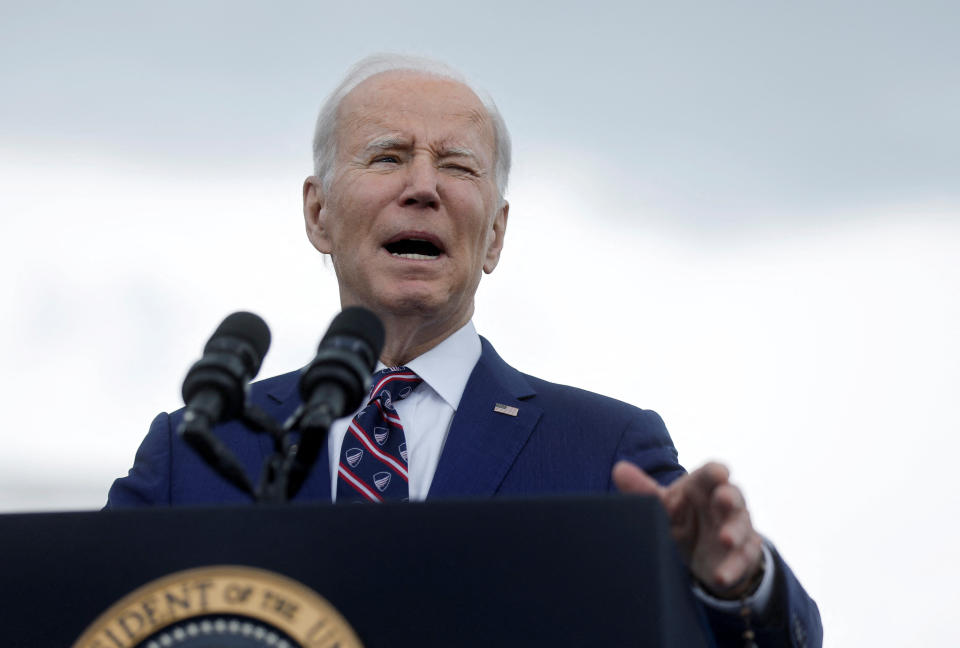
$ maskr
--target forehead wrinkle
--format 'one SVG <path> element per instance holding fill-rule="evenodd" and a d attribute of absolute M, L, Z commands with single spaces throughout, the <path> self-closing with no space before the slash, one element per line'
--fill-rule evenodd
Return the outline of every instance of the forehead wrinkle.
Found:
<path fill-rule="evenodd" d="M 490 152 L 495 156 L 496 154 L 496 138 L 493 126 L 485 109 L 472 108 L 464 113 L 458 113 L 457 116 L 466 118 L 469 122 L 477 127 L 480 138 L 480 143 L 484 145 L 489 145 Z M 472 153 L 473 157 L 480 159 L 478 154 Z"/>
<path fill-rule="evenodd" d="M 471 108 L 465 115 L 466 118 L 480 126 L 485 126 L 488 122 L 488 117 L 485 110 L 479 110 L 475 108 Z"/>

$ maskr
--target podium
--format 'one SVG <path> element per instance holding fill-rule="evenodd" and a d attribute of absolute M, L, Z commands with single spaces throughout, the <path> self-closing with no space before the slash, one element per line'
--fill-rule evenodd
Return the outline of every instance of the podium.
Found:
<path fill-rule="evenodd" d="M 82 513 L 0 515 L 0 644 L 15 647 L 68 647 L 85 635 L 81 648 L 273 646 L 279 648 L 362 645 L 366 648 L 509 646 L 693 647 L 714 645 L 670 537 L 666 516 L 655 499 L 611 496 L 595 497 L 448 501 L 373 505 L 306 505 L 126 510 Z M 305 621 L 312 589 L 333 615 L 315 622 L 299 638 L 282 624 Z M 230 636 L 214 637 L 217 628 L 232 628 Z M 337 622 L 348 626 L 334 637 Z M 244 609 L 257 616 L 250 625 Z M 242 607 L 224 608 L 228 600 Z"/>

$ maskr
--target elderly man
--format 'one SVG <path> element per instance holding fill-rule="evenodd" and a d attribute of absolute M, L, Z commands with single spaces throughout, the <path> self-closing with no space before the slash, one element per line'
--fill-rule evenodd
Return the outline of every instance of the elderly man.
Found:
<path fill-rule="evenodd" d="M 473 329 L 474 297 L 482 274 L 495 270 L 504 244 L 509 208 L 503 197 L 510 165 L 510 146 L 506 128 L 492 101 L 483 99 L 450 68 L 432 61 L 402 57 L 373 57 L 356 65 L 320 111 L 315 139 L 315 172 L 302 185 L 307 237 L 320 252 L 330 255 L 338 281 L 342 306 L 363 305 L 383 320 L 387 337 L 371 405 L 333 425 L 326 450 L 298 499 L 377 500 L 392 497 L 420 499 L 452 496 L 602 492 L 611 490 L 659 496 L 673 522 L 673 532 L 721 643 L 742 644 L 741 608 L 752 608 L 759 645 L 820 644 L 821 631 L 818 611 L 785 564 L 754 529 L 742 495 L 721 464 L 708 464 L 687 475 L 657 414 L 573 388 L 553 384 L 522 374 L 505 363 Z M 243 500 L 244 494 L 216 478 L 173 434 L 180 413 L 157 417 L 128 476 L 113 484 L 107 506 L 194 504 Z M 255 384 L 252 398 L 280 420 L 299 404 L 296 372 Z M 269 449 L 265 441 L 236 422 L 218 430 L 252 472 Z"/>

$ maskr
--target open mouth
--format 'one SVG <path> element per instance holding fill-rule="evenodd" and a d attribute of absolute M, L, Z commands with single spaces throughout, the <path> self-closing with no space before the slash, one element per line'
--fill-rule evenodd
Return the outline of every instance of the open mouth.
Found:
<path fill-rule="evenodd" d="M 442 250 L 438 246 L 431 242 L 423 239 L 412 238 L 398 240 L 385 244 L 384 248 L 394 256 L 415 260 L 433 260 L 438 258 L 442 254 Z"/>

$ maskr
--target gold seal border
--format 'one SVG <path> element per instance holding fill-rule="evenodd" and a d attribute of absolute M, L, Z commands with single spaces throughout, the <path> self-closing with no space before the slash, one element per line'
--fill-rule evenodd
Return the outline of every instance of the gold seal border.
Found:
<path fill-rule="evenodd" d="M 73 644 L 73 648 L 131 648 L 163 628 L 194 617 L 221 614 L 239 615 L 256 619 L 279 629 L 304 646 L 311 648 L 364 648 L 349 624 L 331 604 L 313 590 L 291 578 L 262 569 L 237 565 L 214 565 L 179 571 L 149 582 L 123 597 L 99 616 Z"/>

